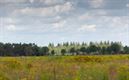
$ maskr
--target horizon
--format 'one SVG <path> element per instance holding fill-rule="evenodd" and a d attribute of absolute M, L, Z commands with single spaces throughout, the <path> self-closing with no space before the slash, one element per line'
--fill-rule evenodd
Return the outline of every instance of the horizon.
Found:
<path fill-rule="evenodd" d="M 106 43 L 104 42 L 111 44 L 112 42 L 115 43 L 119 43 L 123 46 L 129 46 L 129 45 L 124 45 L 123 43 L 114 41 L 103 41 L 93 42 L 94 41 L 87 42 L 70 42 L 66 41 L 68 42 L 55 43 L 49 43 L 46 45 L 39 45 L 35 43 L 21 43 L 23 42 L 16 43 L 12 43 L 8 42 L 4 43 L 6 42 L 0 42 L 1 43 L 6 44 L 10 43 L 8 44 L 34 44 L 40 47 L 47 46 L 49 46 L 49 44 L 53 44 L 55 47 L 59 44 L 63 45 L 65 43 L 71 44 L 72 43 L 76 43 L 74 44 L 78 43 L 77 44 L 79 43 L 81 46 L 83 43 L 87 43 L 85 44 L 90 45 L 90 42 L 94 43 L 94 44 L 98 43 L 99 44 L 102 42 L 102 43 Z"/>
<path fill-rule="evenodd" d="M 109 41 L 118 42 L 122 42 L 123 45 L 128 45 L 129 47 L 129 0 L 10 0 L 12 1 L 6 0 L 0 0 L 0 42 L 7 43 L 34 43 L 38 45 L 39 46 L 44 46 L 50 44 L 48 43 L 53 43 L 55 44 L 65 42 L 78 42 L 80 43 L 93 41 L 91 42 Z"/>

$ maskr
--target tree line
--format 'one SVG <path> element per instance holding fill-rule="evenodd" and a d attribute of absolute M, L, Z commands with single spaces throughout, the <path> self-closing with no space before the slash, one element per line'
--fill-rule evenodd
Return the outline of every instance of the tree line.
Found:
<path fill-rule="evenodd" d="M 75 42 L 70 42 L 60 43 L 56 45 L 52 44 L 54 43 L 49 43 L 49 45 L 47 46 L 42 46 L 42 47 L 35 45 L 37 44 L 31 43 L 28 44 L 24 43 L 4 43 L 0 42 L 0 56 L 38 56 L 55 55 L 104 55 L 108 54 L 106 55 L 119 54 L 129 54 L 129 46 L 124 46 L 120 43 L 122 42 L 113 42 L 106 41 L 102 42 L 92 42 L 88 43 L 82 42 L 83 43 Z"/>

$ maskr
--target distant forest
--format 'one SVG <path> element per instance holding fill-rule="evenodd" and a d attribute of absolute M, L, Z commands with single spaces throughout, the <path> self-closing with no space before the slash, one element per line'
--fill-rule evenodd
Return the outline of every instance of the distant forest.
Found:
<path fill-rule="evenodd" d="M 47 46 L 42 46 L 42 47 L 35 45 L 37 44 L 31 43 L 28 44 L 24 43 L 4 43 L 0 42 L 0 56 L 38 56 L 55 55 L 106 55 L 123 54 L 129 54 L 129 46 L 123 46 L 121 42 L 113 42 L 106 41 L 102 42 L 92 42 L 88 43 L 82 42 L 83 43 L 75 42 L 68 42 L 60 43 L 56 45 L 55 45 L 52 43 L 51 43 Z"/>

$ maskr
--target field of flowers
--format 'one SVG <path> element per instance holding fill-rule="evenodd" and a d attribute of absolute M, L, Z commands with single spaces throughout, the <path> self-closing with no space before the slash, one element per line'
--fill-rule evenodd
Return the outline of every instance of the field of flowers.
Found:
<path fill-rule="evenodd" d="M 129 55 L 107 55 L 103 56 L 99 55 L 101 56 L 55 56 L 37 57 L 0 57 L 0 80 L 129 80 Z"/>

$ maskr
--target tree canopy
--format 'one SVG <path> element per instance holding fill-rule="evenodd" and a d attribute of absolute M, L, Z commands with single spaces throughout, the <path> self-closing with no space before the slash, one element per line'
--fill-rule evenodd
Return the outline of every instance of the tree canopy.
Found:
<path fill-rule="evenodd" d="M 122 42 L 113 42 L 106 41 L 102 42 L 90 42 L 89 44 L 84 42 L 83 43 L 75 42 L 69 42 L 59 43 L 56 45 L 55 45 L 52 43 L 51 42 L 48 46 L 44 46 L 40 47 L 33 43 L 25 44 L 27 43 L 4 43 L 0 42 L 0 56 L 37 56 L 54 55 L 97 55 L 114 54 L 129 54 L 129 48 L 128 46 L 124 46 L 120 43 Z"/>

